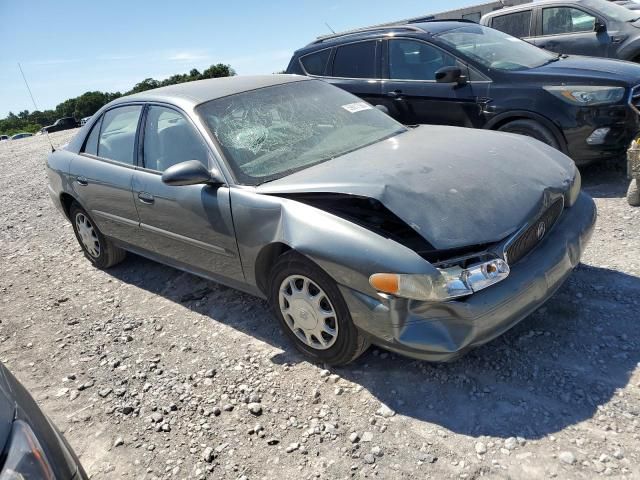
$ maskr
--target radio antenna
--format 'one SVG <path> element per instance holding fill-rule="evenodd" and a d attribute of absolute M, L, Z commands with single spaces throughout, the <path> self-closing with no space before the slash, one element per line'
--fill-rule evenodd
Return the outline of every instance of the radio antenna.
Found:
<path fill-rule="evenodd" d="M 332 33 L 333 34 L 335 34 L 336 33 L 328 23 L 329 22 L 324 22 L 327 27 Z"/>
<path fill-rule="evenodd" d="M 39 108 L 38 108 L 35 100 L 22 68 L 20 63 L 18 62 L 17 64 L 19 68 L 20 72 L 30 96 L 33 104 L 36 111 L 39 111 Z M 48 131 L 45 130 L 45 133 L 50 144 L 52 153 L 56 151 L 49 137 Z"/>

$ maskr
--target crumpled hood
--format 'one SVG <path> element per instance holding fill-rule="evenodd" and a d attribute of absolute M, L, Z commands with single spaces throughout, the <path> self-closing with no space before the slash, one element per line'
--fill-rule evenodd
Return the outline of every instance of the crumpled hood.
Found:
<path fill-rule="evenodd" d="M 640 65 L 630 62 L 600 58 L 580 56 L 571 56 L 533 69 L 524 70 L 516 73 L 526 76 L 546 76 L 553 75 L 558 77 L 559 84 L 565 84 L 577 81 L 585 81 L 587 85 L 598 84 L 637 86 L 640 81 Z"/>
<path fill-rule="evenodd" d="M 376 199 L 415 230 L 437 249 L 446 249 L 497 242 L 516 231 L 541 207 L 545 190 L 567 190 L 575 174 L 574 162 L 560 152 L 538 141 L 519 135 L 453 127 L 435 126 L 421 126 L 392 138 L 257 187 L 257 192 L 267 194 L 289 194 L 309 192 L 350 194 Z"/>

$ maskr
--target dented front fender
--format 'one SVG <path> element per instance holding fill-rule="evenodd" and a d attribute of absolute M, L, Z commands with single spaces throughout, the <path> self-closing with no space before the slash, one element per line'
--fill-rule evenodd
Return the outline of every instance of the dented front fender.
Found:
<path fill-rule="evenodd" d="M 367 280 L 371 274 L 381 272 L 392 272 L 426 274 L 437 274 L 437 270 L 415 252 L 396 242 L 346 220 L 308 205 L 289 199 L 271 195 L 259 194 L 249 189 L 231 189 L 231 202 L 238 245 L 246 281 L 256 287 L 256 262 L 262 250 L 275 243 L 283 243 L 315 262 L 338 283 L 371 295 L 376 293 Z"/>

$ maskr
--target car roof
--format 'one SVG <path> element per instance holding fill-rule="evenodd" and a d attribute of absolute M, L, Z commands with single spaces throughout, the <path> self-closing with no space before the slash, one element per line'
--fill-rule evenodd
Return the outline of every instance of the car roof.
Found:
<path fill-rule="evenodd" d="M 529 10 L 535 7 L 542 6 L 549 4 L 576 4 L 574 5 L 583 4 L 591 4 L 590 6 L 594 7 L 593 2 L 589 2 L 588 0 L 536 0 L 535 2 L 531 2 L 518 5 L 505 7 L 485 14 L 482 18 L 488 18 L 501 15 L 505 13 L 523 10 Z"/>
<path fill-rule="evenodd" d="M 432 19 L 420 22 L 416 21 L 404 23 L 374 26 L 351 30 L 334 34 L 326 35 L 321 36 L 304 47 L 296 51 L 294 55 L 323 49 L 345 43 L 362 40 L 378 38 L 381 36 L 391 36 L 400 34 L 413 35 L 433 35 L 469 24 L 477 24 L 468 20 L 444 20 Z"/>
<path fill-rule="evenodd" d="M 134 101 L 170 103 L 185 107 L 194 107 L 205 102 L 235 94 L 266 87 L 294 82 L 310 80 L 305 76 L 273 74 L 273 75 L 237 76 L 200 80 L 162 87 L 126 96 L 113 101 L 112 105 Z"/>

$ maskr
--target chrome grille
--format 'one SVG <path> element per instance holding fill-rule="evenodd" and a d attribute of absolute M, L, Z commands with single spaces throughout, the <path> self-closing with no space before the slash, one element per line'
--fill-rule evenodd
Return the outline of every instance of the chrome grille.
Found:
<path fill-rule="evenodd" d="M 516 263 L 524 257 L 530 252 L 545 238 L 560 216 L 564 207 L 564 198 L 560 197 L 545 210 L 543 214 L 508 245 L 505 254 L 505 259 L 510 266 Z"/>

